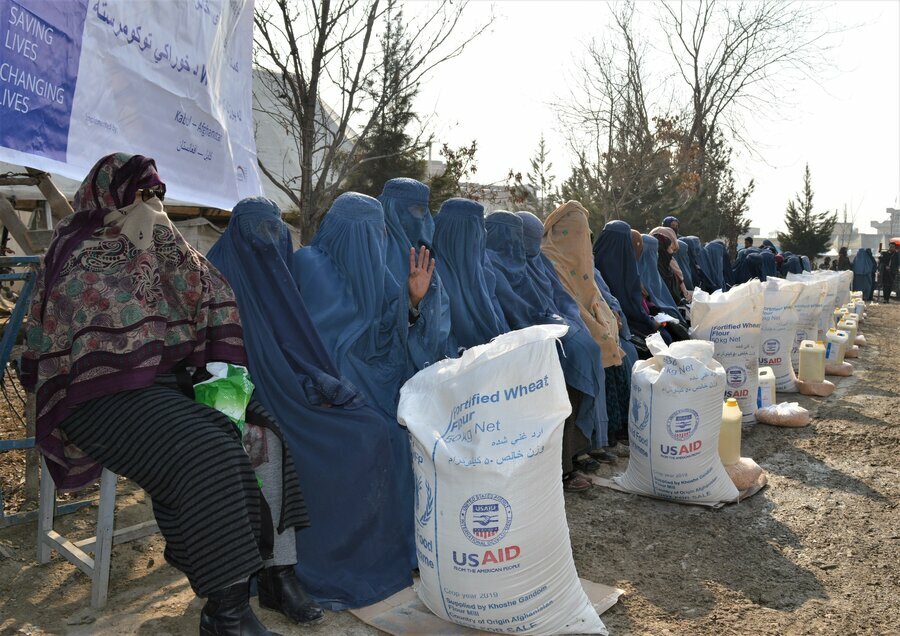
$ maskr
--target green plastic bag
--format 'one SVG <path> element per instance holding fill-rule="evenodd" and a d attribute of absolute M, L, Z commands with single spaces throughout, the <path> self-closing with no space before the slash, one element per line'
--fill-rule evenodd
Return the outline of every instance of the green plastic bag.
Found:
<path fill-rule="evenodd" d="M 211 379 L 194 385 L 195 400 L 209 406 L 223 413 L 233 421 L 243 436 L 244 431 L 246 410 L 252 395 L 254 388 L 246 368 L 226 363 L 215 362 L 207 364 L 207 371 L 214 375 Z"/>

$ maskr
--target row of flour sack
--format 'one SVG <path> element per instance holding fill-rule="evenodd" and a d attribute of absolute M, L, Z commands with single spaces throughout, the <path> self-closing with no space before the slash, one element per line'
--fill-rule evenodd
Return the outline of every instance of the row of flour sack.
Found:
<path fill-rule="evenodd" d="M 667 347 L 658 333 L 647 338 L 647 345 L 653 355 L 650 359 L 639 361 L 633 366 L 629 415 L 630 456 L 626 472 L 613 478 L 623 490 L 638 494 L 686 503 L 711 504 L 736 501 L 740 494 L 720 459 L 719 441 L 723 418 L 723 394 L 726 388 L 726 369 L 714 357 L 714 345 L 709 341 L 689 340 L 674 343 Z"/>
<path fill-rule="evenodd" d="M 714 346 L 714 358 L 724 367 L 726 385 L 723 398 L 733 397 L 738 401 L 744 424 L 754 424 L 758 395 L 758 373 L 765 299 L 763 283 L 756 279 L 736 286 L 726 292 L 718 290 L 710 294 L 703 291 L 695 291 L 691 306 L 691 325 L 689 333 L 692 339 L 710 341 Z"/>
<path fill-rule="evenodd" d="M 424 604 L 436 615 L 451 622 L 482 631 L 524 634 L 608 634 L 606 629 L 584 591 L 577 574 L 571 550 L 561 478 L 563 424 L 571 409 L 556 344 L 568 329 L 561 325 L 540 325 L 503 334 L 487 344 L 468 349 L 459 358 L 440 361 L 415 374 L 401 389 L 397 418 L 410 432 L 416 495 L 414 512 L 420 581 L 417 592 Z"/>

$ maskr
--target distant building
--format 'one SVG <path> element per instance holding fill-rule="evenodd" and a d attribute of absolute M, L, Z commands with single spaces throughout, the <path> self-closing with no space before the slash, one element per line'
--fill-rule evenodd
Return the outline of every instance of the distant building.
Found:
<path fill-rule="evenodd" d="M 863 247 L 869 247 L 874 250 L 879 248 L 879 246 L 886 247 L 888 242 L 891 238 L 900 236 L 900 209 L 890 208 L 886 208 L 887 219 L 880 222 L 870 222 L 871 227 L 877 231 L 872 236 L 872 244 Z"/>

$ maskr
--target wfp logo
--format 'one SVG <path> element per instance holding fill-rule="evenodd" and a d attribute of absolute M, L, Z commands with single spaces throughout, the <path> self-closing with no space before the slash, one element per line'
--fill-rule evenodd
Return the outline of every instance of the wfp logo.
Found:
<path fill-rule="evenodd" d="M 461 528 L 466 538 L 476 545 L 483 546 L 493 545 L 501 541 L 508 531 L 511 525 L 512 517 L 511 507 L 505 499 L 495 494 L 480 494 L 470 497 L 461 507 L 459 519 Z"/>
<path fill-rule="evenodd" d="M 694 433 L 698 428 L 700 419 L 698 413 L 691 409 L 680 409 L 670 415 L 667 421 L 667 429 L 670 436 L 677 441 L 683 441 L 691 438 Z"/>
<path fill-rule="evenodd" d="M 775 339 L 769 339 L 763 343 L 763 352 L 768 356 L 773 356 L 779 351 L 780 347 L 779 341 Z"/>
<path fill-rule="evenodd" d="M 425 526 L 431 519 L 434 508 L 434 498 L 431 486 L 422 476 L 416 475 L 416 486 L 415 511 L 416 520 L 420 526 Z"/>
<path fill-rule="evenodd" d="M 746 371 L 742 367 L 734 366 L 726 369 L 727 384 L 731 387 L 740 387 L 745 384 L 747 377 Z"/>
<path fill-rule="evenodd" d="M 631 423 L 639 430 L 643 430 L 649 422 L 650 412 L 646 402 L 633 395 L 631 403 Z"/>

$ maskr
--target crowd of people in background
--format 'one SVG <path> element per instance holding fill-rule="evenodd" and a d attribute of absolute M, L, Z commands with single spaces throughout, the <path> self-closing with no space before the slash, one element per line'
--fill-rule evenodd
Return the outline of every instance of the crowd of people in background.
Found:
<path fill-rule="evenodd" d="M 170 560 L 208 600 L 201 613 L 201 633 L 269 634 L 247 604 L 250 577 L 259 576 L 260 604 L 306 624 L 323 620 L 322 608 L 343 609 L 373 604 L 410 585 L 417 564 L 413 515 L 415 491 L 408 434 L 396 421 L 401 385 L 420 369 L 513 330 L 541 324 L 567 325 L 559 350 L 572 410 L 564 426 L 562 477 L 564 489 L 578 492 L 592 486 L 584 474 L 629 455 L 627 426 L 632 365 L 650 355 L 645 339 L 658 332 L 666 342 L 688 339 L 691 298 L 698 288 L 711 293 L 750 280 L 811 270 L 809 257 L 779 250 L 770 240 L 755 248 L 749 238 L 732 263 L 725 242 L 681 235 L 678 218 L 668 217 L 645 234 L 616 219 L 592 236 L 588 210 L 578 201 L 565 202 L 542 220 L 530 212 L 486 211 L 478 201 L 455 198 L 442 202 L 433 216 L 428 186 L 408 178 L 391 179 L 377 199 L 350 192 L 336 198 L 311 243 L 296 250 L 276 203 L 262 197 L 243 200 L 234 208 L 227 229 L 205 258 L 186 243 L 164 213 L 165 185 L 150 158 L 118 154 L 100 159 L 75 197 L 75 214 L 59 224 L 44 261 L 27 328 L 22 382 L 37 392 L 37 441 L 60 488 L 77 488 L 96 478 L 101 465 L 134 480 L 150 494 Z M 255 391 L 240 435 L 226 416 L 193 400 L 192 385 L 208 376 L 205 364 L 215 361 L 248 367 Z M 871 298 L 876 267 L 871 252 L 862 249 L 851 263 L 844 251 L 837 267 L 853 268 L 855 285 Z M 893 285 L 898 256 L 893 246 L 881 267 L 884 283 Z"/>

